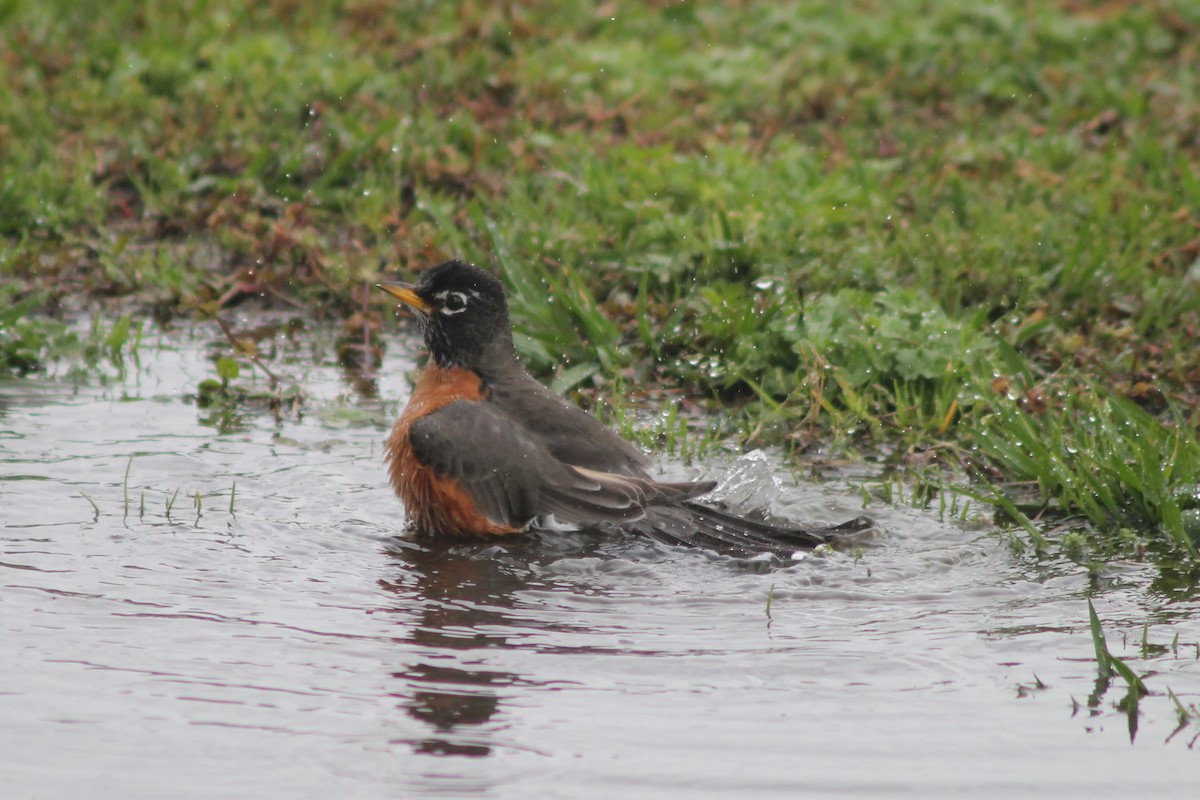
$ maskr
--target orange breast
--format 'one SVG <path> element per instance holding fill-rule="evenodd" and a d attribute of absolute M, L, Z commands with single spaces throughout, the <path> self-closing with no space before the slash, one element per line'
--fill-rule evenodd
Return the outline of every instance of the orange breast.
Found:
<path fill-rule="evenodd" d="M 453 402 L 461 400 L 484 402 L 482 384 L 478 375 L 461 368 L 442 368 L 430 363 L 423 372 L 408 403 L 393 428 L 385 447 L 390 480 L 410 520 L 420 531 L 445 534 L 497 535 L 518 532 L 521 528 L 496 524 L 479 513 L 471 496 L 452 480 L 435 474 L 432 470 L 419 463 L 412 451 L 409 435 L 411 427 L 415 421 Z"/>

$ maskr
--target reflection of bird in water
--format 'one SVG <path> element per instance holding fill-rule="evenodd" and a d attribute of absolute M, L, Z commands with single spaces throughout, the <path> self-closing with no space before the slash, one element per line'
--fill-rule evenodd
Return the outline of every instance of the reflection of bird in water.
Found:
<path fill-rule="evenodd" d="M 400 698 L 407 714 L 429 727 L 429 734 L 412 744 L 417 752 L 444 755 L 484 756 L 493 751 L 497 717 L 503 715 L 507 688 L 524 684 L 526 679 L 510 672 L 475 665 L 481 651 L 515 647 L 506 630 L 528 630 L 528 622 L 516 622 L 510 614 L 522 590 L 544 587 L 546 582 L 536 578 L 525 559 L 497 557 L 487 543 L 428 548 L 406 542 L 398 543 L 392 554 L 404 567 L 397 581 L 380 580 L 381 587 L 403 598 L 403 607 L 420 606 L 420 615 L 407 639 L 429 655 L 404 670 L 392 674 L 405 685 L 393 694 Z"/>
<path fill-rule="evenodd" d="M 581 409 L 560 398 L 532 378 L 516 358 L 503 286 L 493 275 L 461 261 L 449 261 L 424 271 L 417 284 L 384 283 L 380 287 L 417 312 L 431 358 L 387 444 L 390 478 L 414 527 L 428 533 L 493 535 L 517 533 L 534 529 L 577 528 L 613 524 L 670 543 L 695 545 L 738 556 L 772 553 L 784 556 L 822 544 L 835 534 L 862 531 L 873 524 L 861 517 L 836 527 L 819 529 L 785 528 L 745 518 L 695 500 L 716 487 L 712 481 L 668 483 L 651 478 L 648 458 Z"/>
<path fill-rule="evenodd" d="M 486 725 L 500 709 L 500 698 L 496 689 L 510 683 L 508 674 L 479 671 L 472 671 L 423 663 L 395 676 L 409 681 L 414 687 L 425 685 L 427 689 L 414 689 L 405 702 L 407 714 L 431 727 L 431 734 L 414 745 L 417 752 L 440 755 L 487 756 L 492 750 L 488 733 L 482 730 L 470 731 L 470 727 Z"/>
<path fill-rule="evenodd" d="M 380 587 L 399 598 L 399 609 L 421 609 L 415 622 L 405 613 L 409 632 L 403 639 L 421 654 L 408 668 L 391 674 L 404 685 L 393 692 L 409 716 L 429 727 L 429 734 L 413 742 L 414 749 L 422 753 L 485 756 L 498 746 L 497 735 L 503 728 L 505 705 L 515 693 L 545 684 L 512 672 L 487 666 L 487 653 L 532 648 L 539 652 L 566 652 L 574 655 L 610 652 L 602 648 L 566 643 L 572 634 L 591 633 L 582 621 L 522 613 L 518 606 L 529 591 L 562 590 L 568 585 L 551 576 L 550 565 L 564 556 L 608 558 L 626 553 L 621 542 L 594 534 L 578 533 L 555 539 L 556 546 L 522 537 L 500 540 L 466 540 L 447 546 L 428 547 L 411 541 L 396 541 L 388 550 L 400 567 L 394 580 L 379 580 Z"/>

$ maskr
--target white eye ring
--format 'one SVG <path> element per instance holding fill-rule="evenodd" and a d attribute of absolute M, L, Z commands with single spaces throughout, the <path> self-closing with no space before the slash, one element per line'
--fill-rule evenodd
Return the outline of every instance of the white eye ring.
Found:
<path fill-rule="evenodd" d="M 452 315 L 460 313 L 466 309 L 467 305 L 467 297 L 463 292 L 451 291 L 445 293 L 441 299 L 442 301 L 440 312 L 446 315 Z"/>

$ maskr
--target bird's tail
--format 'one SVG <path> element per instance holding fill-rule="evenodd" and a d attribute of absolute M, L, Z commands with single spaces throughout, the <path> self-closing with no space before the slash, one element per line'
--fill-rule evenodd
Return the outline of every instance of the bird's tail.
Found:
<path fill-rule="evenodd" d="M 647 507 L 644 518 L 622 525 L 627 529 L 646 535 L 662 543 L 700 547 L 738 558 L 748 558 L 768 553 L 788 560 L 797 552 L 835 541 L 839 537 L 863 532 L 876 527 L 872 520 L 861 516 L 832 527 L 811 528 L 783 527 L 744 517 L 701 503 L 686 501 L 679 504 Z"/>

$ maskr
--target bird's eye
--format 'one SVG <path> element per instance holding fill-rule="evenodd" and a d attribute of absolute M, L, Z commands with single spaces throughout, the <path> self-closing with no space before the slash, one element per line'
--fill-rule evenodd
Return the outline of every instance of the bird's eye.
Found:
<path fill-rule="evenodd" d="M 467 303 L 465 295 L 459 292 L 449 292 L 446 296 L 442 304 L 442 309 L 444 313 L 453 314 L 463 311 L 466 307 Z"/>

